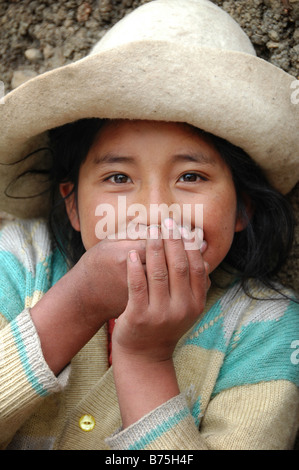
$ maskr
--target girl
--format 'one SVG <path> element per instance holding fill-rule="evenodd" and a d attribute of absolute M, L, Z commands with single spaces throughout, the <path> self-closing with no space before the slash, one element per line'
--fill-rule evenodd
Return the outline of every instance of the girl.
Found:
<path fill-rule="evenodd" d="M 254 102 L 253 87 L 257 93 L 261 72 L 269 74 L 268 66 L 256 59 L 247 40 L 233 21 L 208 1 L 158 0 L 137 10 L 107 35 L 89 58 L 34 80 L 7 96 L 3 110 L 8 120 L 17 119 L 25 105 L 30 121 L 21 116 L 20 138 L 12 145 L 8 129 L 1 138 L 6 204 L 18 201 L 11 212 L 24 218 L 4 227 L 1 236 L 1 437 L 3 449 L 291 449 L 298 426 L 298 366 L 292 354 L 299 333 L 298 304 L 293 293 L 272 281 L 290 248 L 293 225 L 291 212 L 283 196 L 268 182 L 260 166 L 279 190 L 286 192 L 297 180 L 294 157 L 299 139 L 288 129 L 280 129 L 282 142 L 289 138 L 289 149 L 281 169 L 279 144 L 274 148 L 271 135 L 267 143 L 255 123 L 261 124 L 264 110 Z M 119 214 L 119 197 L 126 199 L 127 207 L 137 204 L 145 208 L 137 223 L 146 229 L 136 237 L 122 236 L 136 213 Z M 227 84 L 223 82 L 224 73 L 241 88 L 233 90 L 248 113 L 246 121 L 236 112 L 233 96 L 220 98 Z M 99 240 L 96 228 L 104 209 L 113 208 L 114 223 L 107 219 L 106 238 Z M 52 201 L 49 222 L 40 218 L 46 205 L 45 172 L 50 174 Z M 174 207 L 171 218 L 158 214 L 157 224 L 151 225 L 150 210 L 162 204 Z M 88 101 L 74 90 L 80 81 L 90 76 L 91 66 L 95 72 L 88 85 Z M 290 77 L 271 66 L 272 78 L 283 87 L 290 83 Z M 289 102 L 277 96 L 280 113 L 290 116 L 294 112 Z M 200 78 L 208 82 L 195 81 L 207 58 L 217 61 L 218 67 L 204 69 Z M 272 114 L 278 105 L 267 97 L 268 90 L 259 91 Z M 240 64 L 253 71 L 245 89 Z M 236 61 L 239 74 L 228 76 L 228 66 Z M 201 45 L 189 54 L 195 31 Z M 203 206 L 203 224 L 196 216 L 197 207 Z M 37 90 L 41 101 L 30 101 Z M 239 147 L 252 150 L 252 159 Z M 210 91 L 213 76 L 215 88 L 212 99 Z M 200 106 L 197 99 L 194 89 L 200 89 Z M 201 32 L 213 22 L 212 31 Z M 185 207 L 192 208 L 184 219 Z M 120 38 L 126 38 L 127 44 L 119 44 Z M 271 148 L 273 160 L 267 160 Z M 46 157 L 49 148 L 53 159 Z"/>

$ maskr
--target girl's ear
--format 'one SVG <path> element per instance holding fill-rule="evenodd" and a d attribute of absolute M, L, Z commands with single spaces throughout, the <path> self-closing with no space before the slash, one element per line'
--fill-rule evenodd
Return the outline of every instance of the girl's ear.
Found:
<path fill-rule="evenodd" d="M 68 182 L 66 183 L 61 183 L 59 186 L 60 193 L 64 200 L 68 217 L 70 222 L 72 226 L 76 231 L 80 231 L 80 224 L 76 201 L 75 192 L 73 191 L 74 185 L 73 183 Z"/>
<path fill-rule="evenodd" d="M 235 232 L 240 232 L 246 228 L 253 215 L 254 211 L 254 208 L 251 200 L 249 196 L 243 194 L 242 199 L 242 207 L 239 211 L 238 215 L 237 216 L 235 227 Z"/>

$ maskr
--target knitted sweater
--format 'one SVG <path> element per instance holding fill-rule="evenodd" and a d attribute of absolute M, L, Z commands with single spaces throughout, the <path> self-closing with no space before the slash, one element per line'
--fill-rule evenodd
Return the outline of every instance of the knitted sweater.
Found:
<path fill-rule="evenodd" d="M 174 359 L 180 394 L 159 407 L 126 429 L 122 430 L 119 410 L 112 369 L 108 364 L 107 327 L 103 326 L 73 359 L 68 367 L 56 378 L 43 358 L 38 336 L 30 316 L 30 308 L 67 272 L 67 265 L 58 250 L 54 248 L 45 221 L 32 220 L 10 223 L 2 229 L 0 240 L 0 448 L 5 449 L 192 449 L 288 449 L 292 447 L 298 427 L 299 409 L 299 355 L 298 351 L 299 333 L 299 305 L 267 290 L 257 283 L 252 283 L 252 291 L 260 300 L 254 300 L 246 295 L 231 278 L 220 279 L 223 286 L 210 288 L 205 312 L 196 323 L 180 340 L 175 350 Z M 92 425 L 83 426 L 80 417 L 91 414 Z"/>

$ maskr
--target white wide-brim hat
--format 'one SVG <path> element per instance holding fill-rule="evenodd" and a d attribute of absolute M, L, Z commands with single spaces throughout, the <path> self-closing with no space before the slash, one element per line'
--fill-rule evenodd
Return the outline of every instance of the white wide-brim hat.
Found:
<path fill-rule="evenodd" d="M 299 107 L 292 100 L 294 77 L 264 60 L 257 57 L 249 39 L 235 21 L 224 11 L 208 0 L 155 0 L 136 9 L 113 27 L 84 59 L 48 72 L 30 80 L 8 94 L 0 106 L 0 177 L 1 183 L 0 210 L 22 217 L 33 217 L 44 215 L 48 209 L 48 197 L 46 189 L 50 183 L 31 173 L 17 180 L 17 175 L 34 167 L 43 168 L 50 164 L 50 152 L 42 150 L 18 164 L 12 164 L 35 150 L 48 146 L 47 130 L 83 118 L 137 119 L 185 122 L 223 138 L 242 148 L 263 168 L 271 183 L 282 193 L 288 193 L 299 180 Z"/>

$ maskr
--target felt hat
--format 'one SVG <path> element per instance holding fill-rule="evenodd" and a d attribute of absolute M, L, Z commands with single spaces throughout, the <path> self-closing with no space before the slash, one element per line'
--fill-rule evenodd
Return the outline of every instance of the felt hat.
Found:
<path fill-rule="evenodd" d="M 282 193 L 288 193 L 299 179 L 299 106 L 292 102 L 294 77 L 257 56 L 250 41 L 238 24 L 223 10 L 208 0 L 155 0 L 136 9 L 113 27 L 95 46 L 88 56 L 71 64 L 50 71 L 28 81 L 5 96 L 4 103 L 0 105 L 0 210 L 22 217 L 44 216 L 48 209 L 47 179 L 27 171 L 33 168 L 43 169 L 50 165 L 51 155 L 47 149 L 48 141 L 47 130 L 83 118 L 98 117 L 185 122 L 221 137 L 242 148 L 263 168 L 271 183 Z M 36 149 L 41 149 L 20 163 L 15 163 Z M 16 178 L 20 173 L 24 173 L 23 178 Z"/>

